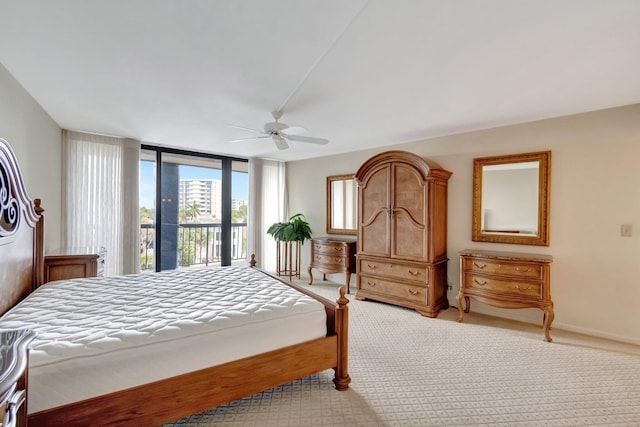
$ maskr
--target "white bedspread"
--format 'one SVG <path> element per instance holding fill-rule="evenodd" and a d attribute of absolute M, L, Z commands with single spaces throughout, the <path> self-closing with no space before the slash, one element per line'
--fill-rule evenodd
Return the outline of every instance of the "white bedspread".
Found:
<path fill-rule="evenodd" d="M 158 273 L 52 282 L 41 287 L 0 319 L 0 329 L 30 328 L 39 334 L 31 346 L 29 368 L 29 413 L 110 392 L 325 336 L 326 332 L 326 316 L 323 304 L 256 270 L 244 266 L 170 271 Z"/>

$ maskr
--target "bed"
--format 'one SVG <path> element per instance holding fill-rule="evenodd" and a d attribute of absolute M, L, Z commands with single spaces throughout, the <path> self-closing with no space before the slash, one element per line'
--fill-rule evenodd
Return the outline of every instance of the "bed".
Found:
<path fill-rule="evenodd" d="M 8 143 L 0 138 L 0 314 L 0 328 L 32 328 L 41 332 L 32 344 L 29 366 L 29 399 L 34 407 L 29 409 L 28 421 L 30 426 L 75 425 L 157 425 L 178 419 L 323 370 L 334 369 L 335 389 L 346 390 L 350 382 L 347 360 L 348 342 L 348 310 L 344 287 L 335 303 L 304 289 L 284 282 L 255 268 L 222 267 L 218 269 L 154 273 L 115 278 L 75 279 L 67 283 L 55 282 L 42 285 L 44 252 L 44 215 L 38 199 L 32 202 L 26 191 L 15 156 Z M 97 366 L 105 372 L 124 372 L 125 386 L 114 382 L 84 395 L 83 389 L 90 382 L 68 372 L 97 372 Z M 81 343 L 57 335 L 55 305 L 63 311 L 68 307 L 64 321 L 60 320 L 61 329 L 71 329 L 80 336 Z M 128 310 L 125 317 L 134 319 L 137 329 L 102 318 L 103 313 Z M 106 298 L 122 302 L 119 308 L 104 308 L 97 295 L 100 288 L 116 293 Z M 253 335 L 244 335 L 231 313 L 237 311 L 250 320 Z M 146 296 L 140 301 L 155 300 L 155 308 L 128 299 L 131 287 L 140 287 Z M 294 317 L 288 320 L 276 309 L 267 294 L 293 308 Z M 172 275 L 185 285 L 184 292 L 171 288 L 161 292 Z M 242 346 L 242 341 L 262 342 L 257 348 L 235 352 L 229 349 Z M 208 318 L 222 319 L 213 331 L 197 329 L 202 324 L 214 324 Z M 129 353 L 137 354 L 136 365 L 125 368 L 123 364 Z M 294 333 L 281 329 L 287 324 L 308 326 Z M 111 330 L 97 328 L 91 320 L 100 318 L 103 325 L 111 325 Z M 87 314 L 79 314 L 78 304 L 91 308 Z M 116 347 L 121 341 L 133 342 L 132 348 Z M 149 312 L 152 318 L 138 319 L 138 313 Z M 175 311 L 174 319 L 165 319 L 163 313 Z M 77 330 L 85 323 L 91 332 Z M 201 288 L 206 292 L 196 295 L 194 288 Z M 97 383 L 105 382 L 96 373 Z M 267 331 L 277 332 L 268 339 Z M 298 337 L 287 341 L 282 336 Z M 155 309 L 161 318 L 153 318 Z M 267 319 L 257 315 L 267 312 Z M 321 318 L 317 317 L 318 310 L 323 311 Z"/>

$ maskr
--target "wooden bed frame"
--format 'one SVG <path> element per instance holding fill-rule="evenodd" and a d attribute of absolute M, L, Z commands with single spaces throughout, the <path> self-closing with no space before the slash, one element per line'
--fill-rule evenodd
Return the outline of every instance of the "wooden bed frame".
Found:
<path fill-rule="evenodd" d="M 348 314 L 346 290 L 343 286 L 335 303 L 312 293 L 306 289 L 287 283 L 292 287 L 322 302 L 327 314 L 327 333 L 326 337 L 154 382 L 30 414 L 27 419 L 30 426 L 79 425 L 83 426 L 130 425 L 133 420 L 137 426 L 154 426 L 173 421 L 330 368 L 335 370 L 334 383 L 337 390 L 347 390 L 351 380 L 348 374 Z M 19 167 L 12 149 L 6 141 L 0 138 L 0 313 L 4 313 L 43 283 L 44 259 L 44 218 L 39 199 L 33 203 L 27 194 Z"/>

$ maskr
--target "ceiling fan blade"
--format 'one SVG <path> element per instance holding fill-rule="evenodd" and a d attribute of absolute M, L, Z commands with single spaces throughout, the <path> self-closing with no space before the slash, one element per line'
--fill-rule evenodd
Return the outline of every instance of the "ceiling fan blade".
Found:
<path fill-rule="evenodd" d="M 231 143 L 235 142 L 239 142 L 249 140 L 265 138 L 268 138 L 268 135 L 265 135 L 261 136 L 257 136 L 237 139 L 226 141 Z"/>
<path fill-rule="evenodd" d="M 289 148 L 289 146 L 286 141 L 283 137 L 277 135 L 273 135 L 273 140 L 276 146 L 279 150 L 284 150 Z"/>
<path fill-rule="evenodd" d="M 308 130 L 303 127 L 299 126 L 289 126 L 289 127 L 282 129 L 280 132 L 286 135 L 298 135 L 304 133 L 308 132 L 306 131 Z"/>
<path fill-rule="evenodd" d="M 261 134 L 264 133 L 262 130 L 257 130 L 240 126 L 234 125 L 228 125 L 228 126 L 239 129 Z"/>
<path fill-rule="evenodd" d="M 322 138 L 311 137 L 301 136 L 291 135 L 293 136 L 287 136 L 287 139 L 294 141 L 311 143 L 318 144 L 328 144 L 329 140 Z"/>

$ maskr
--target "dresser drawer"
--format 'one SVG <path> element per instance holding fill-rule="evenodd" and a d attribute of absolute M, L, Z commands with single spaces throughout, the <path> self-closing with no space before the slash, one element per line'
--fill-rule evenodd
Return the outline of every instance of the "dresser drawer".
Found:
<path fill-rule="evenodd" d="M 329 267 L 335 269 L 347 269 L 348 264 L 346 261 L 346 257 L 342 256 L 334 256 L 323 254 L 314 253 L 312 261 L 314 266 L 318 267 L 323 266 Z"/>
<path fill-rule="evenodd" d="M 527 282 L 520 280 L 506 278 L 504 279 L 497 279 L 471 273 L 466 275 L 464 285 L 467 290 L 478 290 L 497 293 L 498 294 L 540 299 L 542 294 L 541 291 L 541 283 L 537 282 Z"/>
<path fill-rule="evenodd" d="M 360 274 L 364 274 L 389 277 L 397 279 L 403 279 L 422 284 L 427 284 L 428 271 L 426 267 L 417 265 L 390 263 L 365 259 L 361 259 L 359 262 L 360 268 L 359 270 Z"/>
<path fill-rule="evenodd" d="M 358 289 L 362 289 L 367 291 L 404 299 L 405 300 L 423 303 L 427 302 L 428 296 L 426 286 L 412 285 L 402 284 L 385 280 L 380 278 L 363 275 L 362 274 L 358 276 Z"/>
<path fill-rule="evenodd" d="M 537 279 L 541 278 L 541 265 L 536 265 L 523 263 L 501 262 L 497 260 L 469 259 L 464 259 L 464 269 L 472 272 L 478 272 L 503 275 L 516 276 L 522 278 L 533 278 Z"/>
<path fill-rule="evenodd" d="M 316 241 L 312 242 L 312 249 L 314 253 L 324 254 L 328 255 L 339 256 L 346 256 L 348 253 L 348 248 L 345 244 L 341 243 L 329 242 L 317 242 Z"/>

